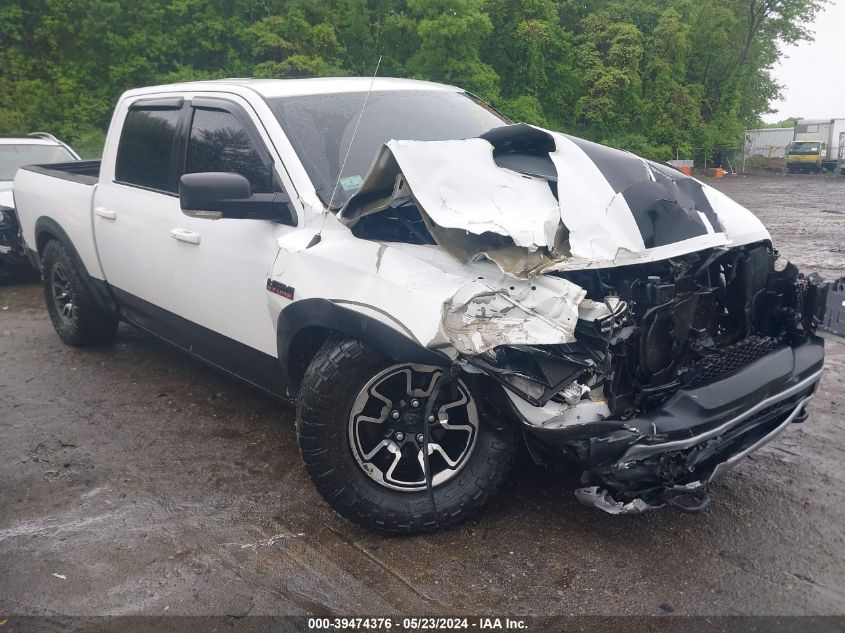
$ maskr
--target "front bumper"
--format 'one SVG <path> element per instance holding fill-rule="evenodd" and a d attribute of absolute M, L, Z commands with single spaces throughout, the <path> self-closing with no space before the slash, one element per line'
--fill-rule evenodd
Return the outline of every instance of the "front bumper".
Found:
<path fill-rule="evenodd" d="M 26 262 L 26 258 L 17 246 L 2 238 L 4 237 L 0 232 L 0 276 L 16 273 Z"/>
<path fill-rule="evenodd" d="M 805 416 L 804 408 L 813 394 L 821 376 L 824 357 L 823 339 L 811 334 L 804 343 L 793 347 L 783 346 L 718 381 L 692 389 L 680 389 L 663 406 L 629 420 L 611 419 L 547 429 L 523 420 L 528 443 L 546 454 L 571 458 L 584 468 L 583 482 L 588 488 L 578 498 L 612 512 L 611 506 L 637 512 L 699 489 L 728 470 L 744 457 L 773 439 L 792 422 L 802 421 Z"/>
<path fill-rule="evenodd" d="M 19 237 L 19 231 L 17 219 L 14 209 L 0 205 L 0 242 L 0 275 L 8 273 L 13 273 L 25 260 L 24 252 Z"/>
<path fill-rule="evenodd" d="M 820 167 L 823 161 L 822 161 L 821 157 L 816 156 L 806 157 L 796 157 L 788 157 L 786 163 L 788 169 L 812 169 Z"/>

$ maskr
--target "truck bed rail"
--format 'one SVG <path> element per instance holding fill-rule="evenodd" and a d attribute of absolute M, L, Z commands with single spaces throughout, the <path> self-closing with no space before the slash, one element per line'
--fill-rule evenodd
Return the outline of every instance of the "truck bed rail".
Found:
<path fill-rule="evenodd" d="M 101 163 L 101 160 L 85 160 L 81 161 L 70 161 L 68 162 L 26 166 L 21 168 L 22 169 L 54 177 L 90 185 L 94 185 L 98 183 Z"/>

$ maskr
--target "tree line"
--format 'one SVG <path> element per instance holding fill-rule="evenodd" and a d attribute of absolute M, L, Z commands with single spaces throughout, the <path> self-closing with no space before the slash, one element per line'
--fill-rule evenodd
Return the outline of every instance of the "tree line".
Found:
<path fill-rule="evenodd" d="M 228 77 L 298 77 L 372 74 L 381 56 L 379 75 L 427 79 L 459 85 L 487 100 L 511 118 L 569 132 L 661 160 L 690 154 L 692 148 L 737 147 L 745 127 L 755 127 L 780 90 L 771 73 L 781 44 L 811 39 L 807 28 L 825 0 L 307 0 L 6 0 L 0 7 L 0 134 L 20 134 L 43 129 L 79 145 L 101 144 L 117 96 L 128 88 L 176 81 Z"/>

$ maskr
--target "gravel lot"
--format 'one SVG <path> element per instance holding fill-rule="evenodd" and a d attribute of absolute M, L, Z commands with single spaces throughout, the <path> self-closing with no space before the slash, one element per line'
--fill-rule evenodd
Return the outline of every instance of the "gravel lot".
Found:
<path fill-rule="evenodd" d="M 63 346 L 51 328 L 36 281 L 23 281 L 0 290 L 0 613 L 37 614 L 492 614 L 845 614 L 845 425 L 841 413 L 845 399 L 845 339 L 827 335 L 828 368 L 807 422 L 790 430 L 713 486 L 714 503 L 704 515 L 691 516 L 668 510 L 618 518 L 578 505 L 573 496 L 578 473 L 550 475 L 522 459 L 504 492 L 476 519 L 453 530 L 422 537 L 384 539 L 335 517 L 313 488 L 301 464 L 290 410 L 125 325 L 113 345 L 98 350 L 79 350 Z M 845 178 L 736 178 L 717 185 L 757 213 L 769 227 L 781 252 L 809 272 L 817 270 L 829 278 L 845 275 Z"/>

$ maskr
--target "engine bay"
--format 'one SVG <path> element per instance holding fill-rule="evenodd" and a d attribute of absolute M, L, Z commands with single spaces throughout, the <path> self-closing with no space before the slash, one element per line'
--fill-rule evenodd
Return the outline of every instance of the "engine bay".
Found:
<path fill-rule="evenodd" d="M 551 401 L 576 405 L 583 399 L 606 399 L 608 417 L 626 420 L 659 406 L 681 388 L 690 389 L 716 381 L 784 346 L 799 345 L 814 329 L 824 304 L 823 289 L 800 274 L 793 264 L 777 267 L 778 254 L 765 242 L 729 249 L 710 249 L 676 258 L 643 265 L 563 273 L 557 273 L 588 291 L 575 332 L 576 341 L 571 344 L 503 347 L 469 360 L 472 364 L 536 407 Z"/>

